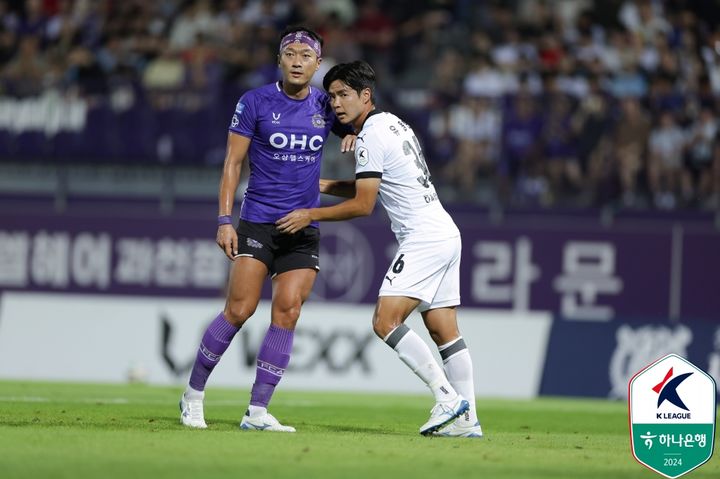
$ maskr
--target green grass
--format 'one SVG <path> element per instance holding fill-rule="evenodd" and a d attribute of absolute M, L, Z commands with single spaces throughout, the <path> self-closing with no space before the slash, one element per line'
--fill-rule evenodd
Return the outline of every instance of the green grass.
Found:
<path fill-rule="evenodd" d="M 297 434 L 240 431 L 237 424 L 249 398 L 247 391 L 209 388 L 206 401 L 207 430 L 191 430 L 179 426 L 177 404 L 181 388 L 134 385 L 99 385 L 52 383 L 0 382 L 0 475 L 3 479 L 26 478 L 201 478 L 364 478 L 514 478 L 645 478 L 662 477 L 636 463 L 630 451 L 626 403 L 597 400 L 541 399 L 528 401 L 480 400 L 477 406 L 486 435 L 484 439 L 427 438 L 418 435 L 417 428 L 425 421 L 432 401 L 429 397 L 358 394 L 277 392 L 270 409 L 282 421 L 299 429 Z M 720 461 L 715 457 L 686 477 L 711 479 L 720 477 Z"/>

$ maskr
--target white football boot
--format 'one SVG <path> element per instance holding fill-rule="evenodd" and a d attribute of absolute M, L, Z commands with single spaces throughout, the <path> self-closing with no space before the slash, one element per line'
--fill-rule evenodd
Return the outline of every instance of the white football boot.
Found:
<path fill-rule="evenodd" d="M 185 394 L 183 394 L 179 403 L 179 405 L 181 412 L 180 420 L 182 424 L 188 427 L 204 429 L 207 425 L 204 419 L 203 398 L 187 399 Z"/>
<path fill-rule="evenodd" d="M 438 430 L 468 410 L 469 406 L 469 402 L 460 395 L 457 395 L 455 399 L 451 401 L 437 403 L 431 410 L 431 414 L 429 419 L 419 430 L 420 434 L 425 435 L 429 435 Z"/>
<path fill-rule="evenodd" d="M 289 432 L 293 433 L 296 432 L 295 427 L 282 425 L 273 415 L 267 412 L 257 416 L 252 417 L 246 412 L 241 421 L 240 428 L 244 430 L 272 431 L 275 432 Z"/>
<path fill-rule="evenodd" d="M 439 430 L 433 433 L 434 436 L 453 437 L 476 438 L 483 438 L 483 432 L 479 421 L 472 424 L 460 417 Z"/>

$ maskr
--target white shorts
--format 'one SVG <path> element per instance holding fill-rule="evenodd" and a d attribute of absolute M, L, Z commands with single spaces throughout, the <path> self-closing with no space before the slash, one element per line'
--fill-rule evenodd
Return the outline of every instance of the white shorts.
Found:
<path fill-rule="evenodd" d="M 457 237 L 436 241 L 417 242 L 401 245 L 387 271 L 379 292 L 379 296 L 401 296 L 420 299 L 421 303 L 418 308 L 420 312 L 445 307 L 456 306 L 460 304 L 460 275 L 461 237 Z"/>

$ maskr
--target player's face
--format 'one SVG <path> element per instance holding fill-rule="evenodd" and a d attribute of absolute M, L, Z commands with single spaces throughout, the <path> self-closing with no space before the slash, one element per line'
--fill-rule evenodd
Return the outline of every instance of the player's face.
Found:
<path fill-rule="evenodd" d="M 307 85 L 311 80 L 314 74 L 319 68 L 321 60 L 316 54 L 308 45 L 301 43 L 291 43 L 279 55 L 279 65 L 282 72 L 283 82 L 291 85 L 300 86 Z"/>
<path fill-rule="evenodd" d="M 351 124 L 356 127 L 363 121 L 368 112 L 371 105 L 369 90 L 364 90 L 359 93 L 340 80 L 335 80 L 329 85 L 328 92 L 331 99 L 331 104 L 339 121 L 343 124 Z"/>

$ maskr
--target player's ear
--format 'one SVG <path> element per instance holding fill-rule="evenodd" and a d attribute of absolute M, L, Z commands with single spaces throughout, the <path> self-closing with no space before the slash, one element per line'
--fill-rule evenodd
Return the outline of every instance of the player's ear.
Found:
<path fill-rule="evenodd" d="M 279 53 L 277 56 L 277 65 L 280 66 L 281 64 L 281 56 Z"/>
<path fill-rule="evenodd" d="M 317 58 L 316 71 L 318 71 L 319 70 L 321 62 L 322 62 L 322 58 L 320 57 Z"/>
<path fill-rule="evenodd" d="M 366 88 L 361 91 L 363 103 L 366 103 L 370 101 L 372 94 L 371 96 L 371 92 L 370 88 Z"/>

